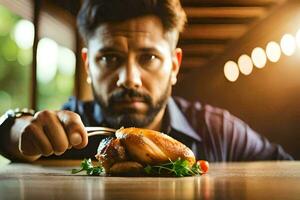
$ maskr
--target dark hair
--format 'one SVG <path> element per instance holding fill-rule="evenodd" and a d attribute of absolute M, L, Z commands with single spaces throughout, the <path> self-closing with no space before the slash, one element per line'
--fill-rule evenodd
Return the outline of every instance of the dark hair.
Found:
<path fill-rule="evenodd" d="M 101 23 L 110 22 L 119 22 L 138 17 L 143 16 L 150 15 L 154 15 L 160 18 L 165 32 L 170 32 L 174 31 L 178 33 L 182 31 L 186 20 L 186 15 L 181 5 L 179 0 L 85 0 L 78 15 L 77 20 L 79 31 L 86 43 L 94 33 L 94 32 Z"/>

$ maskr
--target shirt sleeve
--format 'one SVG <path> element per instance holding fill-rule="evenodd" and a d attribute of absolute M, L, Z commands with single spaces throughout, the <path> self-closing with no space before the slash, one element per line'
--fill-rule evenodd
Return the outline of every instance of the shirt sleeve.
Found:
<path fill-rule="evenodd" d="M 64 103 L 61 108 L 61 110 L 67 110 L 75 112 L 79 112 L 77 110 L 78 104 L 77 106 L 78 102 L 77 99 L 74 97 L 70 97 L 68 101 L 69 102 Z"/>
<path fill-rule="evenodd" d="M 292 160 L 293 158 L 287 153 L 283 149 L 280 145 L 272 143 L 266 138 L 264 136 L 260 135 L 250 128 L 246 123 L 232 115 L 228 112 L 220 109 L 216 112 L 208 112 L 205 117 L 208 131 L 208 134 L 210 134 L 209 140 L 210 140 L 209 144 L 215 154 L 219 154 L 214 156 L 217 160 L 222 161 L 243 161 L 266 160 Z"/>
<path fill-rule="evenodd" d="M 293 158 L 288 154 L 286 153 L 280 145 L 272 143 L 267 139 L 263 136 L 257 133 L 246 124 L 238 119 L 235 119 L 232 121 L 229 120 L 229 123 L 232 123 L 232 127 L 227 134 L 232 135 L 231 140 L 225 141 L 231 143 L 232 147 L 228 149 L 227 153 L 229 158 L 235 160 L 235 159 L 244 161 L 251 160 L 290 160 Z"/>

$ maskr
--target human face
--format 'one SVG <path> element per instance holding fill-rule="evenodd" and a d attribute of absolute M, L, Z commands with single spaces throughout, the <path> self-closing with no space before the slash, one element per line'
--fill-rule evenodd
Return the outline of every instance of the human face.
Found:
<path fill-rule="evenodd" d="M 86 62 L 87 70 L 92 81 L 92 86 L 95 99 L 102 107 L 105 121 L 111 126 L 117 128 L 123 126 L 149 127 L 151 123 L 160 121 L 162 117 L 168 98 L 171 94 L 171 86 L 176 83 L 176 78 L 179 68 L 181 53 L 179 49 L 172 49 L 166 33 L 165 35 L 161 21 L 156 16 L 147 16 L 129 20 L 119 23 L 111 23 L 101 24 L 96 30 L 94 35 L 88 42 L 88 62 Z"/>

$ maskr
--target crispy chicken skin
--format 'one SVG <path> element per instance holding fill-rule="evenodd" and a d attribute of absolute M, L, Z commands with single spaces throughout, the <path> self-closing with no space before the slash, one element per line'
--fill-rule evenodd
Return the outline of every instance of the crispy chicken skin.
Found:
<path fill-rule="evenodd" d="M 177 160 L 179 158 L 187 160 L 191 167 L 195 162 L 195 158 L 193 152 L 183 144 L 167 135 L 153 130 L 137 128 L 132 127 L 130 128 L 122 128 L 116 131 L 115 136 L 117 138 L 108 138 L 101 141 L 96 157 L 105 169 L 106 173 L 111 174 L 126 174 L 129 172 L 130 174 L 139 173 L 143 168 L 143 166 L 150 165 L 157 165 L 169 162 L 169 159 L 173 161 Z"/>
<path fill-rule="evenodd" d="M 180 142 L 176 140 L 165 134 L 155 131 L 147 129 L 133 128 L 127 128 L 123 129 L 119 129 L 116 133 L 116 136 L 121 142 L 124 145 L 127 152 L 133 160 L 143 164 L 155 165 L 165 163 L 169 161 L 170 158 L 173 162 L 179 158 L 187 160 L 191 167 L 195 162 L 195 158 L 193 153 L 190 149 Z"/>

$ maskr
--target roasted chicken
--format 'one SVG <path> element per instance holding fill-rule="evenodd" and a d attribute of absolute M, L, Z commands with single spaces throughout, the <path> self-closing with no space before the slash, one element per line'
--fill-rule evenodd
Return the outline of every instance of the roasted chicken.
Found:
<path fill-rule="evenodd" d="M 101 140 L 96 157 L 104 168 L 107 174 L 118 175 L 136 175 L 142 172 L 143 168 L 147 165 L 157 165 L 166 163 L 170 161 L 174 161 L 180 158 L 188 161 L 189 165 L 192 166 L 195 162 L 195 156 L 191 150 L 183 144 L 167 135 L 156 131 L 145 129 L 135 128 L 122 128 L 116 131 L 115 136 Z"/>

